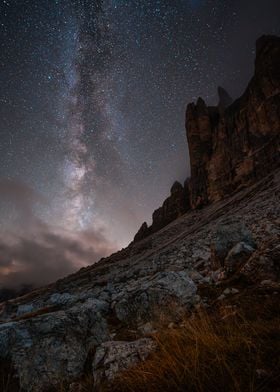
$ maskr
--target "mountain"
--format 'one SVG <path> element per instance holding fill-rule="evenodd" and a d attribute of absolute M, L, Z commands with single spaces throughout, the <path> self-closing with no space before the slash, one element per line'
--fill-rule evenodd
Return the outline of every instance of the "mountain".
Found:
<path fill-rule="evenodd" d="M 279 164 L 280 114 L 279 110 L 280 50 L 280 38 L 272 36 L 263 36 L 257 41 L 256 50 L 255 73 L 246 90 L 240 98 L 234 102 L 223 88 L 218 87 L 219 103 L 216 107 L 208 107 L 200 97 L 196 104 L 192 103 L 188 105 L 186 112 L 186 128 L 189 150 L 191 173 L 191 178 L 187 179 L 183 187 L 177 183 L 173 185 L 170 196 L 164 201 L 163 206 L 154 212 L 152 225 L 148 228 L 145 222 L 135 237 L 135 241 L 141 239 L 163 227 L 189 210 L 199 208 L 210 203 L 220 200 L 263 177 Z M 176 184 L 177 192 L 173 191 Z"/>
<path fill-rule="evenodd" d="M 201 98 L 194 104 L 187 105 L 186 124 L 192 176 L 182 185 L 175 181 L 169 197 L 153 215 L 153 225 L 143 224 L 134 241 L 127 247 L 94 265 L 87 267 L 48 286 L 0 304 L 0 355 L 2 374 L 8 386 L 6 390 L 36 391 L 57 390 L 65 380 L 68 391 L 82 391 L 85 375 L 90 375 L 96 391 L 102 391 L 104 379 L 113 389 L 119 372 L 149 358 L 160 349 L 157 331 L 161 328 L 179 333 L 185 328 L 181 318 L 193 319 L 203 309 L 215 316 L 219 325 L 242 309 L 253 323 L 261 317 L 272 327 L 279 321 L 280 261 L 280 170 L 279 147 L 280 125 L 280 38 L 266 35 L 257 41 L 255 73 L 242 97 L 232 103 L 228 94 L 220 88 L 220 101 L 218 107 L 207 107 Z M 260 354 L 254 356 L 261 362 L 256 369 L 256 385 L 268 391 L 277 390 L 277 357 L 274 353 L 277 347 L 277 338 L 274 344 L 263 344 L 264 360 Z M 237 366 L 241 379 L 242 372 L 236 352 L 230 352 L 231 361 Z M 258 339 L 255 335 L 241 344 L 243 350 Z M 152 374 L 147 371 L 140 382 L 148 381 Z M 215 369 L 216 363 L 210 355 L 211 368 Z M 248 325 L 241 317 L 236 324 Z M 147 390 L 147 385 L 140 389 L 135 384 L 135 391 Z M 236 390 L 234 384 L 223 389 Z M 272 328 L 265 338 L 271 340 Z M 214 339 L 215 350 L 221 349 Z M 161 376 L 168 373 L 169 365 Z M 158 359 L 158 372 L 162 369 Z M 218 386 L 220 380 L 213 377 Z M 178 390 L 173 385 L 170 391 Z M 263 368 L 269 363 L 270 369 Z M 123 385 L 119 390 L 126 391 Z"/>

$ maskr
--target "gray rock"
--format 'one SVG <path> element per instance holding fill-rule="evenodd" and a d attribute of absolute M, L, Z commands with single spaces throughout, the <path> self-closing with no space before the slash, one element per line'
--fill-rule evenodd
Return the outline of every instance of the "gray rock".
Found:
<path fill-rule="evenodd" d="M 122 291 L 116 299 L 114 307 L 117 318 L 121 321 L 126 322 L 132 319 L 139 322 L 142 320 L 147 320 L 155 309 L 160 305 L 164 305 L 171 301 L 174 301 L 182 305 L 190 305 L 193 301 L 197 289 L 196 286 L 185 271 L 180 271 L 178 272 L 172 271 L 160 272 L 149 280 L 135 282 L 134 288 L 128 292 Z"/>
<path fill-rule="evenodd" d="M 60 311 L 42 315 L 33 319 L 31 324 L 29 320 L 0 325 L 0 358 L 10 357 L 21 383 L 21 387 L 29 392 L 41 391 L 50 386 L 58 384 L 64 379 L 74 379 L 82 375 L 84 365 L 88 352 L 91 348 L 109 339 L 109 333 L 105 319 L 96 308 L 87 303 L 79 307 L 70 308 L 68 311 Z"/>
<path fill-rule="evenodd" d="M 68 293 L 56 293 L 52 294 L 49 300 L 50 303 L 54 305 L 67 305 L 75 303 L 78 299 L 78 298 Z"/>
<path fill-rule="evenodd" d="M 97 348 L 93 362 L 93 375 L 96 386 L 100 385 L 102 379 L 111 382 L 118 373 L 146 359 L 150 353 L 156 349 L 156 344 L 151 338 L 143 338 L 132 342 L 120 341 L 111 341 L 104 343 Z"/>
<path fill-rule="evenodd" d="M 18 307 L 16 315 L 18 316 L 16 317 L 22 316 L 24 314 L 30 313 L 34 311 L 34 309 L 35 309 L 33 304 L 32 303 L 30 304 L 23 304 Z"/>
<path fill-rule="evenodd" d="M 148 322 L 138 327 L 138 329 L 142 335 L 149 335 L 156 332 L 156 331 L 152 323 L 150 322 Z"/>
<path fill-rule="evenodd" d="M 245 225 L 240 223 L 232 223 L 228 224 L 219 225 L 214 235 L 214 239 L 211 245 L 211 264 L 213 271 L 225 265 L 225 260 L 230 250 L 236 245 L 241 242 L 245 244 L 251 248 L 255 249 L 256 245 L 254 241 L 251 233 Z"/>
<path fill-rule="evenodd" d="M 241 243 L 236 244 L 229 252 L 225 260 L 224 264 L 226 272 L 230 273 L 236 271 L 238 267 L 247 261 L 251 255 L 255 250 L 253 247 L 244 242 L 239 242 Z"/>

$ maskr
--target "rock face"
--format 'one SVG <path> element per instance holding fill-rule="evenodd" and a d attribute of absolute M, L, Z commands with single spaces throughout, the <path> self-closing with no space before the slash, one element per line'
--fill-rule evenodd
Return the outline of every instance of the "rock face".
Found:
<path fill-rule="evenodd" d="M 280 109 L 280 38 L 272 36 L 263 36 L 257 41 L 256 50 L 255 73 L 244 94 L 234 102 L 227 92 L 222 87 L 218 88 L 219 102 L 217 106 L 207 106 L 203 99 L 199 98 L 196 104 L 192 103 L 187 106 L 186 115 L 186 129 L 189 149 L 191 176 L 182 187 L 177 181 L 172 187 L 171 194 L 164 202 L 162 206 L 153 213 L 153 221 L 150 227 L 144 222 L 133 241 L 138 241 L 159 230 L 191 209 L 196 209 L 213 202 L 220 200 L 236 191 L 253 183 L 263 177 L 279 164 L 280 156 Z"/>
<path fill-rule="evenodd" d="M 150 318 L 152 313 L 161 306 L 166 305 L 174 300 L 177 305 L 186 305 L 191 304 L 194 300 L 196 292 L 196 286 L 185 271 L 167 271 L 157 273 L 152 279 L 146 280 L 139 279 L 138 281 L 131 284 L 114 298 L 114 308 L 117 318 L 121 321 L 127 323 L 138 321 L 140 322 Z"/>
<path fill-rule="evenodd" d="M 56 311 L 48 307 L 45 314 L 35 313 L 27 315 L 19 321 L 0 325 L 0 358 L 10 360 L 19 376 L 21 387 L 28 391 L 41 391 L 46 389 L 51 385 L 59 384 L 65 377 L 75 378 L 82 373 L 89 349 L 109 339 L 109 333 L 105 316 L 108 311 L 108 305 L 94 299 L 89 299 L 84 303 L 77 302 L 74 306 Z"/>
<path fill-rule="evenodd" d="M 120 371 L 125 370 L 141 361 L 143 361 L 148 357 L 151 352 L 155 350 L 156 346 L 155 342 L 149 338 L 143 338 L 136 341 L 129 342 L 123 341 L 114 341 L 103 343 L 96 351 L 93 362 L 93 374 L 96 386 L 100 385 L 103 380 L 106 379 L 111 382 Z"/>
<path fill-rule="evenodd" d="M 190 193 L 191 208 L 196 208 L 215 201 L 220 200 L 234 191 L 250 184 L 261 178 L 279 163 L 280 117 L 280 37 L 264 36 L 257 40 L 255 68 L 255 73 L 244 94 L 236 101 L 227 107 L 230 102 L 226 93 L 220 89 L 220 105 L 216 107 L 208 107 L 200 97 L 196 103 L 188 105 L 186 113 L 186 126 L 190 155 L 191 170 Z M 224 110 L 219 110 L 222 104 Z"/>

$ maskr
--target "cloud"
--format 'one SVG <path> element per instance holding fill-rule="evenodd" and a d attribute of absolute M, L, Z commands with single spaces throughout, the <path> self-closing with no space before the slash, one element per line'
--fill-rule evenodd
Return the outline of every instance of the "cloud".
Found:
<path fill-rule="evenodd" d="M 51 226 L 37 217 L 35 210 L 35 205 L 46 204 L 46 200 L 37 192 L 22 182 L 14 180 L 0 179 L 0 210 L 11 216 L 11 210 L 15 210 L 17 218 L 12 222 L 11 229 L 7 230 L 5 215 L 1 213 L 3 222 L 0 231 L 0 287 L 18 288 L 24 285 L 40 286 L 49 283 L 75 271 L 82 267 L 96 262 L 102 257 L 110 254 L 118 248 L 107 239 L 102 229 L 96 229 L 73 232 L 60 228 Z"/>
<path fill-rule="evenodd" d="M 72 235 L 44 231 L 31 238 L 22 237 L 5 240 L 5 236 L 0 239 L 0 285 L 4 287 L 19 287 L 26 284 L 36 286 L 44 285 L 73 272 L 79 268 L 96 262 L 102 257 L 113 252 L 116 248 L 110 244 L 100 232 L 83 233 L 83 232 Z"/>

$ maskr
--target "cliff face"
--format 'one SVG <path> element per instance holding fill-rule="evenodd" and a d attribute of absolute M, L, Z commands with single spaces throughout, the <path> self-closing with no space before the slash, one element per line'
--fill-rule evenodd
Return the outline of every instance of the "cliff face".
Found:
<path fill-rule="evenodd" d="M 183 187 L 175 183 L 171 190 L 171 194 L 164 202 L 162 206 L 153 213 L 153 222 L 150 227 L 144 222 L 133 241 L 138 241 L 159 230 L 191 209 L 196 209 L 213 202 L 220 200 L 236 191 L 253 183 L 262 178 L 279 164 L 280 113 L 280 37 L 264 36 L 257 41 L 256 48 L 255 73 L 246 90 L 240 98 L 232 103 L 232 99 L 223 88 L 218 87 L 219 102 L 217 106 L 207 106 L 203 99 L 199 98 L 196 104 L 192 103 L 187 106 L 186 115 L 186 130 L 189 149 L 191 175 Z"/>
<path fill-rule="evenodd" d="M 197 208 L 203 205 L 219 200 L 240 188 L 248 185 L 261 178 L 279 163 L 280 113 L 279 109 L 280 97 L 280 37 L 263 36 L 257 42 L 257 49 L 255 65 L 255 73 L 243 96 L 229 106 L 208 107 L 200 97 L 196 103 L 188 105 L 186 113 L 186 126 L 190 155 L 191 170 L 190 191 L 190 203 L 192 208 Z"/>

